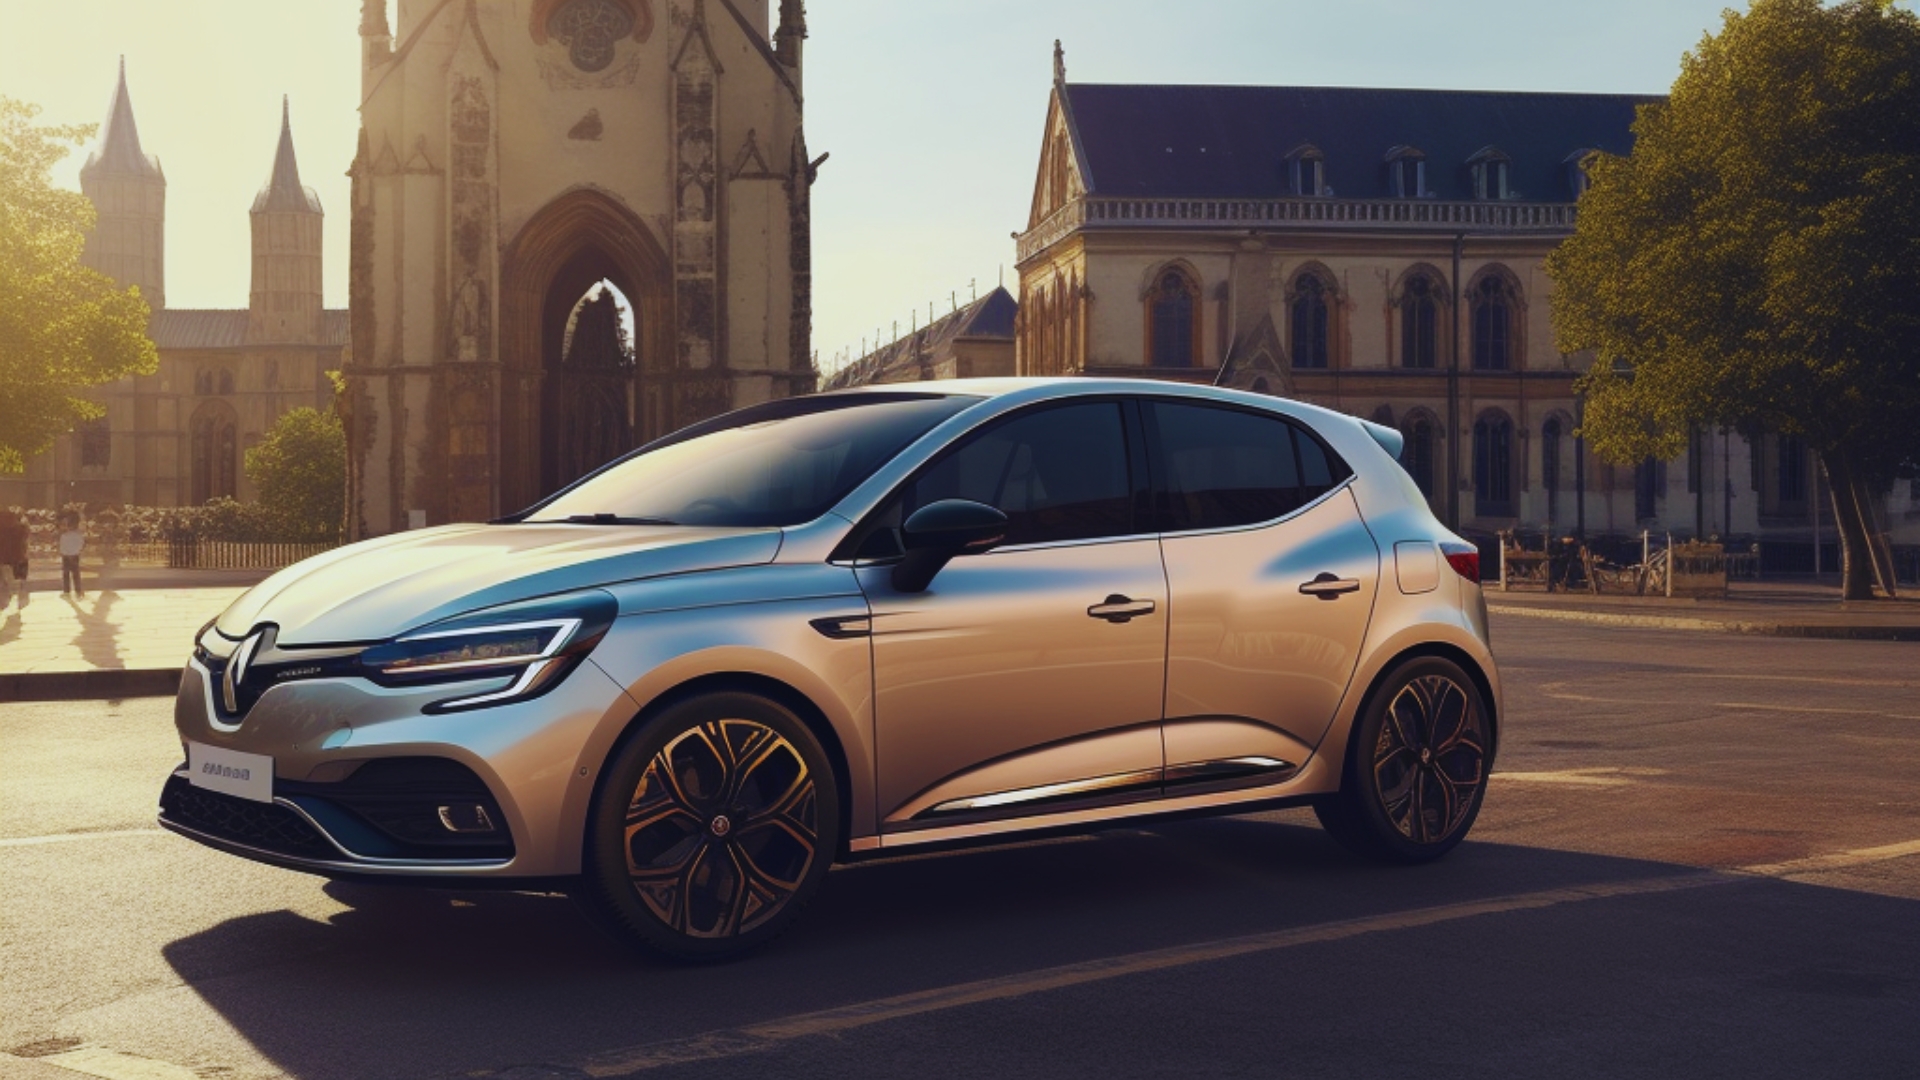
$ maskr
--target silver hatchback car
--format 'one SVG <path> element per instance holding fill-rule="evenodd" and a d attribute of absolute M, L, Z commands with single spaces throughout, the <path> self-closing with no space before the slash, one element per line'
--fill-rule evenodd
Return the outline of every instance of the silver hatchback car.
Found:
<path fill-rule="evenodd" d="M 1156 815 L 1309 804 L 1341 843 L 1374 857 L 1411 863 L 1444 855 L 1473 825 L 1494 755 L 1500 699 L 1474 549 L 1441 526 L 1397 458 L 1401 438 L 1389 429 L 1300 403 L 1221 389 L 1135 381 L 1075 379 L 924 383 L 824 394 L 749 407 L 658 440 L 502 522 L 434 527 L 355 544 L 279 572 L 240 598 L 199 635 L 176 701 L 186 760 L 164 784 L 160 824 L 230 853 L 324 876 L 568 891 L 627 940 L 675 958 L 715 958 L 763 944 L 791 924 L 833 863 L 1041 830 L 1080 829 Z"/>

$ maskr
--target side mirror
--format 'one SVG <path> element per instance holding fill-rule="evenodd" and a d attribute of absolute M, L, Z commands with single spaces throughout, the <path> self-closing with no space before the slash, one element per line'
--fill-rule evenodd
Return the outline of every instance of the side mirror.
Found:
<path fill-rule="evenodd" d="M 996 508 L 974 501 L 951 499 L 932 503 L 914 512 L 901 526 L 906 556 L 893 570 L 892 583 L 896 590 L 905 593 L 917 593 L 925 590 L 939 571 L 954 557 L 988 551 L 1005 540 L 1009 518 Z"/>

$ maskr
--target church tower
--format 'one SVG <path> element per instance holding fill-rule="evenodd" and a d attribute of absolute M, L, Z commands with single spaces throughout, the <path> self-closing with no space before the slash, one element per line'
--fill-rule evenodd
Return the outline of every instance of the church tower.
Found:
<path fill-rule="evenodd" d="M 124 56 L 99 143 L 80 171 L 81 188 L 97 210 L 96 226 L 86 241 L 82 262 L 126 285 L 137 286 L 150 308 L 157 311 L 165 306 L 164 273 L 164 221 L 166 182 L 158 160 L 143 153 L 128 91 Z"/>
<path fill-rule="evenodd" d="M 315 344 L 320 340 L 322 300 L 322 229 L 324 213 L 316 192 L 301 183 L 291 132 L 288 102 L 283 98 L 282 126 L 272 172 L 251 207 L 252 276 L 247 335 L 248 343 Z"/>
<path fill-rule="evenodd" d="M 349 513 L 355 537 L 452 522 L 482 521 L 521 509 L 629 449 L 730 409 L 812 390 L 809 193 L 815 171 L 802 131 L 804 8 L 799 0 L 361 0 L 362 132 L 352 177 L 349 285 L 353 331 L 342 406 L 349 436 Z M 628 350 L 568 348 L 580 323 L 605 330 L 616 308 L 631 332 Z"/>

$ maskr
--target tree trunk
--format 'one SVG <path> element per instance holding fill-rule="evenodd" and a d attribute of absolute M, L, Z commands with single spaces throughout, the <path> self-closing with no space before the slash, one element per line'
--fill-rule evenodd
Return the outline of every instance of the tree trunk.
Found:
<path fill-rule="evenodd" d="M 1874 599 L 1872 580 L 1874 575 L 1868 538 L 1868 528 L 1854 495 L 1858 486 L 1851 463 L 1844 452 L 1835 450 L 1821 454 L 1822 465 L 1826 474 L 1842 548 L 1842 601 Z"/>

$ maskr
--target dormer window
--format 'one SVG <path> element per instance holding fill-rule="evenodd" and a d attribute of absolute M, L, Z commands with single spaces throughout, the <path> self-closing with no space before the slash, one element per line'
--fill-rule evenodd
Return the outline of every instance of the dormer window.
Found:
<path fill-rule="evenodd" d="M 1395 198 L 1408 199 L 1429 197 L 1431 193 L 1427 188 L 1424 153 L 1414 147 L 1402 145 L 1391 148 L 1386 156 L 1392 193 Z"/>
<path fill-rule="evenodd" d="M 1317 147 L 1308 144 L 1297 149 L 1288 155 L 1291 191 L 1296 195 L 1314 197 L 1330 194 L 1325 184 L 1324 157 Z"/>
<path fill-rule="evenodd" d="M 1470 158 L 1468 163 L 1472 171 L 1474 198 L 1482 200 L 1501 200 L 1516 197 L 1509 184 L 1510 160 L 1503 152 L 1493 147 L 1485 147 Z"/>
<path fill-rule="evenodd" d="M 1569 187 L 1575 201 L 1588 190 L 1591 181 L 1587 169 L 1590 160 L 1598 155 L 1600 151 L 1590 148 L 1583 148 L 1572 153 L 1563 161 L 1567 172 Z"/>

